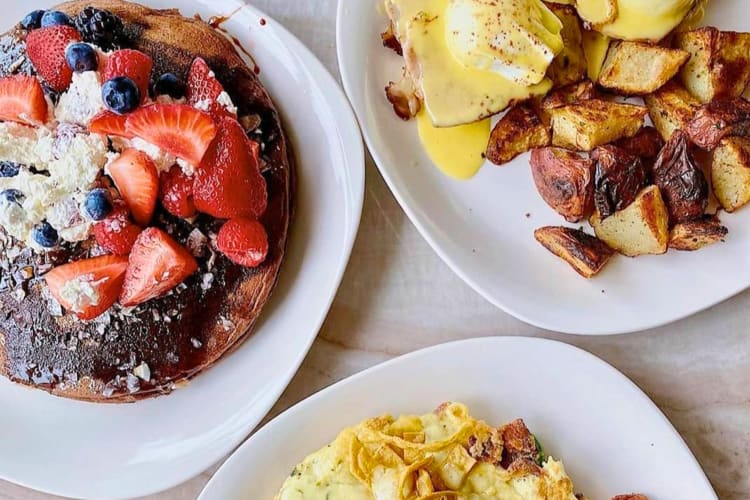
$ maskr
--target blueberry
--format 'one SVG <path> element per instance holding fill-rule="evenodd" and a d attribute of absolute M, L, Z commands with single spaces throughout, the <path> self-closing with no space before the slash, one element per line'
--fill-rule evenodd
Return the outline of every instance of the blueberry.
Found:
<path fill-rule="evenodd" d="M 15 203 L 20 205 L 23 201 L 25 199 L 25 195 L 20 191 L 16 189 L 7 189 L 0 192 L 0 199 L 1 199 L 9 203 Z"/>
<path fill-rule="evenodd" d="M 22 29 L 28 30 L 32 30 L 40 28 L 42 18 L 45 12 L 44 10 L 34 10 L 25 16 L 21 22 Z"/>
<path fill-rule="evenodd" d="M 154 95 L 168 95 L 174 99 L 178 99 L 184 97 L 186 88 L 184 83 L 173 73 L 163 73 L 154 84 Z"/>
<path fill-rule="evenodd" d="M 51 248 L 57 245 L 59 238 L 57 231 L 46 221 L 44 221 L 34 227 L 32 232 L 32 236 L 35 242 L 41 246 L 47 248 Z"/>
<path fill-rule="evenodd" d="M 13 177 L 17 176 L 20 170 L 21 165 L 13 162 L 7 161 L 0 161 L 0 177 L 8 178 L 9 177 Z"/>
<path fill-rule="evenodd" d="M 140 92 L 136 84 L 130 78 L 124 77 L 116 77 L 105 82 L 102 88 L 102 98 L 106 106 L 112 111 L 119 114 L 124 114 L 132 111 L 137 108 L 140 102 Z"/>
<path fill-rule="evenodd" d="M 98 188 L 88 193 L 84 203 L 84 207 L 86 212 L 92 220 L 97 221 L 105 219 L 113 210 L 113 199 L 108 189 Z"/>
<path fill-rule="evenodd" d="M 42 15 L 40 24 L 42 28 L 58 25 L 71 25 L 71 20 L 65 13 L 58 11 L 51 10 L 47 11 Z"/>
<path fill-rule="evenodd" d="M 94 48 L 87 44 L 78 42 L 70 45 L 66 51 L 66 60 L 69 67 L 75 72 L 94 71 L 98 69 L 98 56 Z"/>

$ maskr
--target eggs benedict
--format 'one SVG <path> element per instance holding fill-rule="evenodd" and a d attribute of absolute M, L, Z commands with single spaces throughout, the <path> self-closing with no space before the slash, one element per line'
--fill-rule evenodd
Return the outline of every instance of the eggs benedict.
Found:
<path fill-rule="evenodd" d="M 683 22 L 685 18 L 695 10 L 702 9 L 705 1 L 695 0 L 577 0 L 577 7 L 580 16 L 594 25 L 595 29 L 608 36 L 616 39 L 648 41 L 657 42 L 665 37 Z"/>

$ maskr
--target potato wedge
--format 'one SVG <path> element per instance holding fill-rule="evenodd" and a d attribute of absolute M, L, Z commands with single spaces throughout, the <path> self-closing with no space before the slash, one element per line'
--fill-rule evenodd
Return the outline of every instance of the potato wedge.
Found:
<path fill-rule="evenodd" d="M 635 105 L 617 103 L 596 99 L 592 99 L 583 102 L 551 110 L 551 122 L 553 133 L 552 141 L 553 145 L 581 151 L 590 151 L 596 147 L 626 137 L 633 137 L 642 127 L 647 108 Z"/>
<path fill-rule="evenodd" d="M 750 136 L 750 103 L 742 98 L 735 98 L 730 100 L 716 100 L 699 108 L 692 120 L 688 124 L 685 130 L 693 143 L 705 150 L 710 151 L 717 147 L 723 138 L 731 136 Z"/>
<path fill-rule="evenodd" d="M 750 140 L 738 137 L 732 137 L 723 140 L 715 150 L 711 170 L 712 186 L 717 199 L 724 210 L 731 213 L 750 203 Z"/>
<path fill-rule="evenodd" d="M 542 100 L 541 107 L 547 111 L 569 105 L 578 103 L 599 97 L 599 93 L 591 80 L 586 80 L 581 82 L 559 88 L 552 91 Z"/>
<path fill-rule="evenodd" d="M 555 57 L 547 72 L 547 76 L 552 80 L 554 88 L 581 81 L 586 77 L 587 66 L 583 48 L 582 33 L 583 29 L 581 21 L 574 7 L 570 5 L 549 4 L 548 6 L 557 16 L 563 24 L 563 28 L 561 32 L 564 44 L 562 52 Z"/>
<path fill-rule="evenodd" d="M 577 222 L 587 217 L 593 211 L 593 172 L 594 162 L 589 158 L 585 158 L 574 152 L 560 148 L 546 147 L 532 150 L 530 164 L 535 184 L 541 196 L 548 205 L 570 222 Z"/>
<path fill-rule="evenodd" d="M 696 251 L 719 242 L 723 242 L 728 233 L 728 229 L 722 225 L 718 218 L 713 215 L 708 215 L 702 218 L 674 225 L 670 233 L 669 248 L 681 251 Z"/>
<path fill-rule="evenodd" d="M 615 90 L 621 94 L 628 95 L 644 95 L 654 92 L 665 84 L 675 76 L 681 67 L 690 57 L 689 52 L 678 49 L 672 49 L 638 42 L 622 41 L 611 45 L 599 75 L 598 83 L 603 87 Z"/>
<path fill-rule="evenodd" d="M 613 144 L 640 158 L 644 161 L 644 165 L 649 166 L 657 157 L 664 146 L 664 142 L 659 132 L 653 127 L 648 126 L 641 129 L 635 136 L 622 138 Z"/>
<path fill-rule="evenodd" d="M 497 165 L 505 164 L 517 156 L 534 148 L 550 145 L 551 139 L 550 130 L 531 107 L 526 104 L 521 104 L 508 111 L 495 126 L 491 134 L 486 153 L 487 159 Z"/>
<path fill-rule="evenodd" d="M 740 97 L 750 82 L 750 33 L 744 33 L 721 31 L 712 27 L 705 27 L 685 32 L 678 33 L 675 39 L 675 46 L 690 53 L 690 58 L 680 73 L 683 84 L 692 94 L 704 103 L 717 99 Z"/>
<path fill-rule="evenodd" d="M 647 184 L 648 173 L 640 157 L 613 145 L 606 145 L 595 148 L 590 156 L 595 162 L 594 187 L 594 204 L 599 217 L 603 220 L 633 203 L 640 192 Z"/>
<path fill-rule="evenodd" d="M 615 0 L 576 0 L 576 6 L 579 16 L 586 22 L 592 25 L 599 25 L 608 23 L 614 20 L 617 15 L 617 6 Z"/>
<path fill-rule="evenodd" d="M 675 130 L 685 130 L 701 103 L 680 84 L 673 80 L 669 82 L 652 94 L 645 96 L 644 100 L 647 107 L 652 121 L 664 140 L 668 141 Z"/>
<path fill-rule="evenodd" d="M 603 241 L 611 248 L 626 256 L 633 257 L 651 254 L 662 254 L 667 251 L 669 235 L 668 222 L 668 213 L 658 186 L 649 186 L 641 192 L 631 205 L 607 218 L 603 221 L 596 211 L 590 220 L 597 237 Z"/>
<path fill-rule="evenodd" d="M 543 227 L 535 231 L 534 235 L 536 240 L 552 253 L 568 263 L 577 273 L 586 278 L 591 278 L 600 272 L 603 267 L 607 264 L 614 254 L 613 250 L 608 247 L 605 243 L 581 230 L 564 227 Z"/>

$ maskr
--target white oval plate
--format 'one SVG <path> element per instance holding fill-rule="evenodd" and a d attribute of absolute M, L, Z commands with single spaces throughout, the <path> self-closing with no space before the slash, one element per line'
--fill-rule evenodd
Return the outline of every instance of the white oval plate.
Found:
<path fill-rule="evenodd" d="M 446 400 L 464 402 L 473 415 L 497 426 L 520 416 L 538 437 L 549 454 L 562 460 L 577 489 L 593 499 L 607 499 L 618 493 L 643 492 L 653 499 L 709 500 L 717 498 L 695 458 L 667 419 L 639 388 L 614 368 L 587 352 L 555 341 L 515 337 L 494 337 L 450 343 L 415 352 L 377 366 L 327 388 L 290 409 L 257 432 L 223 465 L 207 485 L 199 500 L 244 500 L 273 498 L 292 469 L 306 456 L 333 440 L 342 429 L 370 417 L 388 413 L 396 415 L 403 413 L 420 414 L 430 411 Z"/>
<path fill-rule="evenodd" d="M 387 23 L 380 0 L 339 0 L 337 31 L 339 60 L 344 86 L 358 116 L 367 144 L 384 178 L 413 223 L 437 253 L 466 282 L 493 304 L 527 323 L 550 330 L 581 334 L 613 334 L 642 330 L 678 320 L 727 299 L 750 286 L 750 230 L 750 208 L 735 215 L 721 215 L 731 233 L 726 243 L 694 253 L 671 252 L 666 256 L 614 259 L 600 276 L 587 282 L 534 240 L 533 230 L 546 225 L 561 225 L 565 221 L 544 203 L 536 191 L 528 166 L 528 154 L 501 168 L 488 164 L 470 181 L 456 181 L 443 176 L 433 165 L 420 145 L 415 123 L 398 120 L 384 96 L 384 85 L 401 77 L 401 58 L 380 43 L 380 35 Z M 706 23 L 726 29 L 750 31 L 750 21 L 743 0 L 711 1 Z"/>
<path fill-rule="evenodd" d="M 101 498 L 124 498 L 151 494 L 183 482 L 219 461 L 244 439 L 273 405 L 303 360 L 329 308 L 345 268 L 358 227 L 363 200 L 364 176 L 363 146 L 354 115 L 337 83 L 311 53 L 281 26 L 257 10 L 236 0 L 145 0 L 147 4 L 161 8 L 176 7 L 189 17 L 198 12 L 206 19 L 212 15 L 231 13 L 241 7 L 223 26 L 252 51 L 262 69 L 261 76 L 284 117 L 299 159 L 295 218 L 280 281 L 255 333 L 237 350 L 184 388 L 169 396 L 130 405 L 94 405 L 60 399 L 0 379 L 0 478 L 39 490 L 70 497 Z M 4 3 L 4 21 L 20 19 L 31 8 L 29 2 Z M 53 2 L 34 2 L 34 8 Z"/>

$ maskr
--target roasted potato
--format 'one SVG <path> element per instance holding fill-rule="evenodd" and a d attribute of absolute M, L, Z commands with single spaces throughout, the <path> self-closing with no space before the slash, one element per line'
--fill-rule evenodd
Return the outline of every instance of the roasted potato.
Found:
<path fill-rule="evenodd" d="M 696 162 L 690 151 L 687 135 L 681 131 L 676 131 L 661 151 L 653 166 L 653 181 L 659 187 L 668 210 L 671 224 L 681 223 L 701 217 L 705 212 L 708 204 L 709 194 L 709 187 L 703 172 Z"/>
<path fill-rule="evenodd" d="M 690 92 L 704 103 L 717 99 L 728 99 L 741 96 L 750 81 L 750 33 L 724 32 L 712 27 L 705 27 L 677 34 L 675 41 L 676 46 L 690 53 L 690 59 L 684 66 L 680 74 L 683 83 Z"/>
<path fill-rule="evenodd" d="M 501 118 L 492 131 L 486 152 L 486 158 L 495 164 L 501 165 L 510 161 L 517 156 L 534 148 L 550 145 L 551 137 L 549 129 L 531 107 L 526 104 L 521 104 L 511 109 Z"/>
<path fill-rule="evenodd" d="M 640 494 L 627 494 L 623 495 L 619 495 L 612 498 L 612 500 L 649 500 L 649 499 L 646 495 Z"/>
<path fill-rule="evenodd" d="M 564 47 L 561 53 L 557 55 L 548 69 L 547 75 L 552 81 L 555 87 L 563 86 L 580 81 L 586 77 L 587 65 L 583 50 L 582 31 L 582 24 L 574 7 L 569 5 L 551 4 L 547 6 L 553 11 L 563 24 L 562 35 Z"/>
<path fill-rule="evenodd" d="M 653 127 L 648 126 L 641 129 L 635 136 L 623 138 L 614 143 L 614 145 L 640 158 L 644 161 L 644 165 L 648 167 L 657 157 L 664 146 L 664 142 L 659 132 Z"/>
<path fill-rule="evenodd" d="M 577 0 L 576 5 L 579 16 L 586 22 L 592 25 L 599 25 L 606 24 L 614 20 L 617 15 L 617 6 L 615 0 Z"/>
<path fill-rule="evenodd" d="M 550 111 L 553 134 L 552 141 L 553 145 L 581 151 L 590 151 L 598 146 L 612 142 L 624 137 L 630 137 L 634 135 L 642 128 L 647 109 L 641 106 L 611 102 L 597 99 L 591 99 L 575 104 L 561 107 Z"/>
<path fill-rule="evenodd" d="M 638 42 L 622 41 L 611 45 L 599 75 L 598 83 L 605 88 L 613 89 L 624 95 L 644 95 L 654 92 L 665 84 L 677 74 L 680 68 L 689 59 L 689 53 L 683 50 L 667 48 Z"/>
<path fill-rule="evenodd" d="M 643 190 L 631 205 L 603 220 L 596 211 L 590 220 L 597 237 L 603 241 L 611 248 L 624 255 L 632 257 L 650 254 L 662 254 L 666 252 L 669 238 L 668 219 L 668 213 L 658 187 L 652 185 Z"/>
<path fill-rule="evenodd" d="M 706 150 L 710 151 L 717 147 L 723 138 L 731 136 L 745 136 L 750 135 L 750 103 L 741 97 L 729 100 L 717 100 L 700 107 L 693 118 L 688 124 L 685 130 L 693 143 Z"/>
<path fill-rule="evenodd" d="M 593 83 L 589 80 L 584 81 L 559 88 L 552 91 L 542 100 L 541 107 L 546 111 L 596 98 L 600 95 Z"/>
<path fill-rule="evenodd" d="M 633 203 L 640 192 L 647 184 L 648 173 L 640 158 L 621 148 L 611 145 L 604 145 L 593 150 L 591 157 L 595 162 L 594 187 L 594 203 L 599 217 L 603 220 Z"/>
<path fill-rule="evenodd" d="M 601 69 L 607 56 L 611 40 L 608 36 L 594 30 L 584 29 L 582 36 L 584 53 L 587 64 L 587 75 L 593 81 L 597 81 L 601 72 Z"/>
<path fill-rule="evenodd" d="M 675 130 L 685 130 L 699 107 L 701 103 L 680 84 L 673 80 L 669 82 L 652 94 L 645 96 L 644 100 L 647 107 L 652 121 L 664 140 L 667 141 Z"/>
<path fill-rule="evenodd" d="M 723 140 L 715 150 L 711 170 L 712 185 L 715 196 L 724 210 L 731 213 L 750 203 L 750 140 L 738 137 L 732 137 Z"/>
<path fill-rule="evenodd" d="M 722 225 L 718 218 L 714 215 L 707 215 L 701 218 L 677 224 L 671 229 L 670 233 L 669 248 L 681 251 L 696 251 L 719 242 L 723 242 L 728 233 L 728 229 Z"/>
<path fill-rule="evenodd" d="M 570 222 L 577 222 L 587 217 L 593 211 L 593 160 L 581 156 L 574 152 L 559 148 L 547 147 L 533 150 L 530 161 L 533 178 L 540 195 L 548 205 Z"/>
<path fill-rule="evenodd" d="M 564 227 L 543 227 L 535 231 L 534 235 L 536 240 L 552 253 L 565 261 L 577 272 L 585 278 L 590 278 L 599 273 L 615 253 L 605 243 L 581 230 Z"/>

